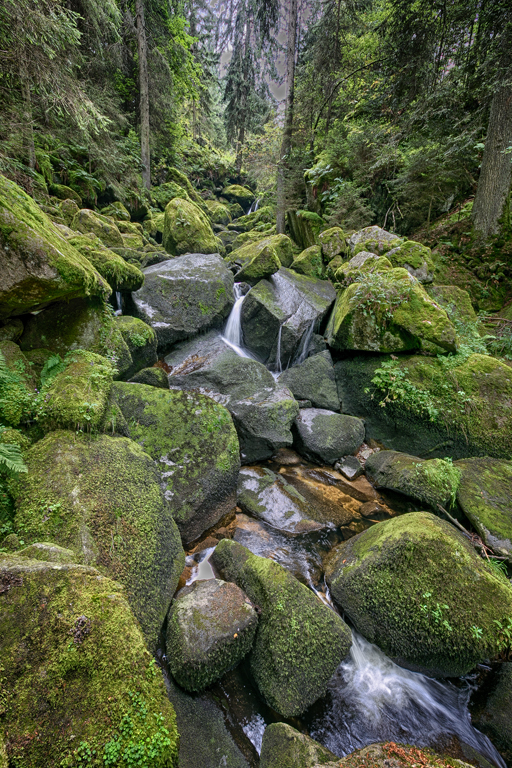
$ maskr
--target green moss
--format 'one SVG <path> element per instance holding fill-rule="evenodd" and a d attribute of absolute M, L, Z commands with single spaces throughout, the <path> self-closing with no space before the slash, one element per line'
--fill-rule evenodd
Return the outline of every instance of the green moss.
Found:
<path fill-rule="evenodd" d="M 70 238 L 69 242 L 83 255 L 88 259 L 114 290 L 136 290 L 142 286 L 144 279 L 142 272 L 136 267 L 128 263 L 119 255 L 104 246 L 99 238 L 93 235 L 78 235 Z"/>
<path fill-rule="evenodd" d="M 200 207 L 205 213 L 206 209 L 203 200 L 196 189 L 191 183 L 185 174 L 175 168 L 169 168 L 167 172 L 167 182 L 173 182 L 185 190 L 190 200 Z"/>
<path fill-rule="evenodd" d="M 369 641 L 377 644 L 389 655 L 401 661 L 445 676 L 458 676 L 467 672 L 477 663 L 503 650 L 504 645 L 496 621 L 506 623 L 512 609 L 512 589 L 478 556 L 468 540 L 451 525 L 428 513 L 418 512 L 404 515 L 376 525 L 339 546 L 326 575 L 334 599 L 346 612 L 357 628 Z"/>
<path fill-rule="evenodd" d="M 176 197 L 167 204 L 165 211 L 163 241 L 163 245 L 166 251 L 172 255 L 180 255 L 186 253 L 215 253 L 219 251 L 218 241 L 213 232 L 207 217 L 195 203 Z"/>
<path fill-rule="evenodd" d="M 286 723 L 272 723 L 266 727 L 263 738 L 260 759 L 260 768 L 307 768 L 318 767 L 337 760 L 336 756 L 327 749 L 306 735 L 296 730 Z"/>
<path fill-rule="evenodd" d="M 210 220 L 214 223 L 223 225 L 228 224 L 232 221 L 232 217 L 229 208 L 218 201 L 212 200 L 206 200 L 205 202 Z"/>
<path fill-rule="evenodd" d="M 159 207 L 164 211 L 166 206 L 172 199 L 179 198 L 191 201 L 189 195 L 184 186 L 172 181 L 171 181 L 152 188 L 151 195 L 152 203 Z"/>
<path fill-rule="evenodd" d="M 397 246 L 390 248 L 386 247 L 384 251 L 388 256 L 394 267 L 402 267 L 409 265 L 415 270 L 425 267 L 427 272 L 432 276 L 436 268 L 432 259 L 431 249 L 417 242 L 407 240 Z"/>
<path fill-rule="evenodd" d="M 226 199 L 237 203 L 243 206 L 249 205 L 254 199 L 254 193 L 249 189 L 240 185 L 233 184 L 228 186 L 223 189 L 222 194 Z"/>
<path fill-rule="evenodd" d="M 132 364 L 124 373 L 123 378 L 131 378 L 140 370 L 144 368 L 149 368 L 157 362 L 157 340 L 156 333 L 153 328 L 145 323 L 141 320 L 127 315 L 122 315 L 115 318 L 115 325 L 120 332 L 128 348 L 132 360 Z"/>
<path fill-rule="evenodd" d="M 69 432 L 60 431 L 49 434 L 25 453 L 29 474 L 17 480 L 15 525 L 26 544 L 48 540 L 76 552 L 78 562 L 93 565 L 125 586 L 131 606 L 141 624 L 148 646 L 154 648 L 171 599 L 184 565 L 184 555 L 178 531 L 160 489 L 159 476 L 153 461 L 137 444 L 123 437 L 73 435 Z"/>
<path fill-rule="evenodd" d="M 228 225 L 228 229 L 244 232 L 255 229 L 257 226 L 261 236 L 260 224 L 266 231 L 268 225 L 272 224 L 275 219 L 275 215 L 272 208 L 269 206 L 265 206 L 252 213 L 242 216 L 241 216 L 232 223 Z M 267 236 L 272 233 L 266 232 Z"/>
<path fill-rule="evenodd" d="M 126 207 L 119 201 L 114 201 L 101 210 L 101 214 L 112 217 L 116 220 L 130 222 L 130 214 Z"/>
<path fill-rule="evenodd" d="M 346 244 L 346 235 L 340 227 L 332 227 L 332 228 L 325 230 L 319 234 L 318 238 L 322 251 L 323 258 L 325 263 L 328 263 L 337 256 L 341 255 L 344 256 L 348 253 L 348 247 Z"/>
<path fill-rule="evenodd" d="M 249 253 L 251 246 L 249 246 L 236 252 L 236 260 L 241 261 L 242 265 L 240 269 L 235 276 L 236 281 L 241 282 L 247 282 L 254 285 L 261 280 L 269 277 L 280 269 L 281 264 L 274 248 L 269 245 L 264 245 L 262 248 L 258 242 L 252 248 L 255 255 L 246 259 L 242 256 L 242 251 Z"/>
<path fill-rule="evenodd" d="M 269 705 L 286 717 L 300 714 L 324 693 L 329 679 L 340 662 L 348 652 L 351 644 L 351 633 L 340 617 L 320 602 L 308 588 L 301 584 L 281 566 L 274 561 L 254 555 L 239 543 L 224 538 L 216 548 L 211 560 L 224 578 L 235 582 L 261 610 L 258 630 L 250 659 L 252 673 L 260 691 Z"/>
<path fill-rule="evenodd" d="M 244 263 L 252 258 L 262 249 L 266 247 L 273 248 L 282 266 L 286 267 L 290 267 L 295 255 L 294 245 L 288 236 L 282 235 L 265 236 L 261 234 L 253 231 L 239 234 L 233 244 L 233 249 L 230 255 L 227 259 L 230 262 Z"/>
<path fill-rule="evenodd" d="M 78 764 L 127 768 L 131 755 L 137 754 L 140 768 L 173 768 L 177 765 L 178 737 L 174 711 L 167 699 L 163 680 L 147 650 L 120 585 L 103 577 L 94 568 L 29 560 L 12 556 L 0 556 L 0 581 L 2 585 L 0 620 L 0 700 L 3 704 L 3 726 L 9 735 L 6 746 L 9 763 L 24 768 L 43 765 L 53 768 L 72 768 Z"/>
<path fill-rule="evenodd" d="M 353 251 L 352 255 L 356 255 L 363 251 L 368 251 L 377 254 L 385 254 L 389 251 L 401 247 L 404 242 L 402 238 L 398 238 L 390 240 L 386 239 L 371 238 L 364 241 L 358 242 Z"/>
<path fill-rule="evenodd" d="M 35 382 L 29 362 L 18 346 L 12 341 L 2 341 L 0 345 L 0 425 L 16 427 L 21 423 L 26 422 L 32 414 L 35 400 Z"/>
<path fill-rule="evenodd" d="M 322 248 L 318 245 L 313 245 L 303 251 L 296 257 L 291 266 L 291 269 L 301 274 L 321 279 L 325 278 L 325 273 L 322 255 Z"/>

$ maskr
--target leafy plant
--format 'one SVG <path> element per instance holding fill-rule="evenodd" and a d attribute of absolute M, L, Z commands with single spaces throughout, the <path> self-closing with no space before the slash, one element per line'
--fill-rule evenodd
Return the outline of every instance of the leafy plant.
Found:
<path fill-rule="evenodd" d="M 384 281 L 381 272 L 369 272 L 358 275 L 355 281 L 357 285 L 353 295 L 357 301 L 358 307 L 366 317 L 370 315 L 377 318 L 384 325 L 391 320 L 396 309 L 409 299 L 413 286 L 412 282 L 408 284 L 390 284 Z"/>
<path fill-rule="evenodd" d="M 432 401 L 430 393 L 417 387 L 408 379 L 406 371 L 401 368 L 398 360 L 388 360 L 375 370 L 371 383 L 385 395 L 379 404 L 383 408 L 390 404 L 395 402 L 405 409 L 424 414 L 433 422 L 438 421 L 439 413 Z M 369 388 L 365 388 L 365 393 L 370 392 Z"/>

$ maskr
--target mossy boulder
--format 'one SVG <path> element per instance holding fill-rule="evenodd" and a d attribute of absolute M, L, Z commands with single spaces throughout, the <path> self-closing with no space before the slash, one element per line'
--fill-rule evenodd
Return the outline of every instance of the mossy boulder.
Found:
<path fill-rule="evenodd" d="M 319 600 L 308 588 L 301 584 L 282 567 L 272 560 L 254 555 L 239 543 L 224 538 L 217 546 L 212 556 L 212 561 L 224 579 L 235 582 L 261 610 L 257 635 L 249 658 L 252 672 L 258 688 L 268 704 L 285 717 L 299 715 L 325 693 L 328 681 L 341 661 L 349 651 L 351 643 L 351 632 L 342 619 Z"/>
<path fill-rule="evenodd" d="M 350 249 L 354 254 L 359 250 L 367 250 L 377 254 L 382 254 L 389 250 L 402 244 L 403 239 L 396 235 L 374 225 L 362 229 L 354 233 L 348 238 L 347 242 Z"/>
<path fill-rule="evenodd" d="M 5 426 L 16 427 L 27 420 L 32 412 L 34 404 L 36 381 L 29 362 L 18 346 L 13 341 L 1 341 L 0 346 L 0 352 L 8 371 L 0 377 L 0 424 Z"/>
<path fill-rule="evenodd" d="M 64 548 L 50 542 L 37 542 L 25 548 L 16 553 L 19 557 L 34 560 L 44 561 L 48 563 L 58 563 L 63 564 L 76 563 L 77 557 L 76 553 L 72 550 Z"/>
<path fill-rule="evenodd" d="M 65 222 L 69 228 L 74 218 L 77 213 L 78 213 L 82 206 L 81 202 L 79 204 L 72 199 L 65 199 L 60 202 L 59 208 L 61 215 Z"/>
<path fill-rule="evenodd" d="M 245 210 L 254 201 L 255 197 L 254 193 L 249 189 L 240 185 L 233 184 L 224 188 L 221 195 L 230 202 L 238 203 Z"/>
<path fill-rule="evenodd" d="M 152 203 L 163 211 L 164 211 L 168 203 L 175 198 L 179 198 L 191 201 L 191 200 L 185 188 L 173 181 L 170 181 L 151 189 L 151 197 Z"/>
<path fill-rule="evenodd" d="M 248 232 L 257 229 L 261 236 L 263 229 L 268 236 L 276 233 L 267 231 L 275 220 L 275 214 L 273 210 L 270 206 L 265 206 L 252 213 L 241 216 L 231 223 L 227 225 L 228 229 L 234 230 L 238 232 Z"/>
<path fill-rule="evenodd" d="M 274 248 L 269 245 L 265 245 L 259 248 L 259 242 L 251 246 L 247 246 L 231 254 L 230 261 L 239 265 L 241 265 L 235 275 L 236 282 L 245 282 L 254 285 L 261 280 L 268 278 L 275 273 L 281 268 L 281 264 Z"/>
<path fill-rule="evenodd" d="M 449 460 L 437 459 L 423 460 L 417 457 L 395 451 L 384 450 L 373 454 L 367 459 L 365 468 L 367 476 L 379 488 L 384 488 L 399 492 L 429 506 L 438 514 L 440 506 L 446 509 L 451 508 L 455 502 L 457 491 L 462 475 L 461 470 Z"/>
<path fill-rule="evenodd" d="M 284 234 L 267 236 L 260 232 L 250 231 L 250 232 L 238 234 L 233 242 L 233 248 L 232 253 L 228 261 L 235 261 L 240 263 L 257 254 L 257 250 L 268 246 L 274 249 L 282 266 L 287 268 L 291 266 L 295 255 L 295 248 L 290 238 Z"/>
<path fill-rule="evenodd" d="M 0 175 L 0 245 L 3 268 L 0 290 L 0 318 L 38 310 L 54 301 L 87 296 L 109 296 L 110 287 L 88 260 L 69 244 L 49 218 L 25 192 L 15 183 Z"/>
<path fill-rule="evenodd" d="M 258 616 L 249 599 L 235 584 L 217 579 L 197 581 L 179 591 L 169 611 L 166 639 L 167 657 L 170 671 L 178 684 L 188 691 L 201 691 L 223 676 L 226 672 L 234 667 L 244 658 L 251 648 L 258 623 Z"/>
<path fill-rule="evenodd" d="M 300 453 L 311 460 L 325 462 L 332 465 L 343 456 L 355 453 L 364 441 L 365 435 L 365 428 L 362 420 L 355 417 L 337 413 L 325 409 L 315 408 L 302 408 L 294 423 L 294 445 Z"/>
<path fill-rule="evenodd" d="M 338 411 L 340 407 L 331 355 L 327 350 L 308 358 L 303 362 L 288 369 L 280 375 L 279 382 L 290 389 L 297 400 L 309 400 L 314 408 L 322 408 L 331 411 Z"/>
<path fill-rule="evenodd" d="M 153 768 L 177 768 L 178 736 L 174 711 L 167 698 L 163 678 L 146 648 L 137 622 L 134 618 L 122 587 L 93 568 L 82 565 L 57 563 L 0 554 L 0 653 L 2 660 L 2 727 L 8 735 L 4 746 L 9 764 L 56 767 L 79 765 L 95 753 L 101 761 L 122 768 L 127 754 L 137 754 L 140 765 Z"/>
<path fill-rule="evenodd" d="M 100 210 L 102 214 L 114 218 L 115 220 L 129 222 L 130 220 L 130 214 L 128 210 L 122 202 L 118 201 L 114 201 L 107 206 Z"/>
<path fill-rule="evenodd" d="M 430 283 L 434 280 L 435 266 L 432 256 L 431 249 L 417 242 L 407 240 L 398 246 L 386 251 L 386 256 L 391 262 L 394 267 L 403 267 L 412 275 L 422 283 Z"/>
<path fill-rule="evenodd" d="M 91 233 L 100 239 L 105 246 L 113 246 L 122 247 L 123 243 L 122 236 L 115 222 L 112 218 L 97 213 L 89 209 L 81 209 L 75 216 L 71 224 L 71 228 L 76 231 L 84 234 Z"/>
<path fill-rule="evenodd" d="M 296 730 L 286 723 L 272 723 L 266 727 L 263 737 L 260 759 L 260 768 L 310 768 L 338 761 L 337 757 L 327 749 L 306 735 Z"/>
<path fill-rule="evenodd" d="M 75 551 L 79 563 L 93 565 L 125 586 L 130 604 L 141 625 L 148 646 L 153 649 L 184 565 L 184 555 L 178 531 L 160 487 L 160 477 L 153 460 L 137 443 L 123 437 L 77 435 L 66 431 L 57 431 L 48 435 L 24 453 L 29 472 L 17 481 L 15 527 L 22 530 L 25 544 L 41 541 L 50 541 Z"/>
<path fill-rule="evenodd" d="M 144 245 L 144 239 L 142 235 L 138 233 L 127 233 L 121 235 L 124 248 L 128 249 L 137 250 L 141 250 Z"/>
<path fill-rule="evenodd" d="M 499 652 L 505 643 L 495 622 L 505 622 L 512 609 L 512 590 L 507 580 L 496 574 L 475 551 L 468 539 L 450 524 L 429 513 L 415 511 L 378 524 L 338 546 L 334 551 L 326 576 L 333 598 L 352 620 L 357 630 L 399 663 L 440 676 L 459 676 L 468 672 L 477 664 Z"/>
<path fill-rule="evenodd" d="M 203 199 L 185 174 L 175 168 L 169 168 L 167 171 L 167 183 L 173 182 L 180 187 L 185 190 L 190 200 L 200 207 L 206 213 L 206 208 Z"/>
<path fill-rule="evenodd" d="M 328 263 L 338 255 L 345 255 L 348 249 L 346 243 L 346 235 L 340 227 L 332 227 L 332 228 L 325 230 L 318 235 L 318 240 L 321 247 L 323 259 L 325 263 Z"/>
<path fill-rule="evenodd" d="M 136 290 L 142 286 L 144 278 L 140 270 L 135 266 L 126 262 L 120 255 L 105 247 L 100 239 L 94 235 L 76 235 L 69 238 L 69 242 L 84 256 L 85 256 L 110 285 L 113 290 Z"/>
<path fill-rule="evenodd" d="M 351 257 L 349 261 L 336 261 L 342 257 L 336 257 L 328 264 L 327 272 L 342 286 L 348 286 L 355 282 L 363 280 L 368 273 L 386 272 L 392 268 L 392 264 L 385 256 L 381 256 L 368 251 L 360 251 L 357 255 Z"/>
<path fill-rule="evenodd" d="M 175 198 L 168 203 L 165 210 L 163 240 L 163 246 L 168 253 L 174 256 L 188 253 L 211 254 L 219 252 L 219 245 L 218 240 L 215 236 L 207 217 L 195 203 L 179 198 Z"/>
<path fill-rule="evenodd" d="M 212 327 L 221 327 L 227 317 L 234 302 L 233 293 L 233 276 L 222 259 L 216 255 L 191 254 L 177 259 L 172 259 L 144 269 L 145 281 L 144 286 L 132 296 L 138 316 L 156 330 L 159 350 L 166 352 L 178 341 L 188 338 Z"/>
<path fill-rule="evenodd" d="M 144 368 L 149 368 L 157 362 L 157 339 L 155 330 L 141 320 L 127 315 L 122 315 L 115 318 L 114 322 L 122 336 L 128 348 L 132 360 L 132 364 L 129 369 L 124 372 L 123 376 L 127 379 L 132 377 L 139 371 Z"/>
<path fill-rule="evenodd" d="M 208 215 L 212 223 L 224 225 L 231 223 L 232 217 L 229 208 L 218 201 L 212 200 L 206 200 L 205 204 L 208 210 Z"/>
<path fill-rule="evenodd" d="M 443 308 L 453 322 L 461 324 L 476 323 L 477 317 L 472 305 L 469 293 L 465 290 L 453 285 L 428 285 L 427 291 L 437 304 Z"/>
<path fill-rule="evenodd" d="M 429 343 L 449 352 L 456 352 L 457 340 L 455 328 L 445 312 L 428 295 L 418 281 L 403 268 L 394 268 L 386 272 L 368 273 L 339 294 L 329 322 L 327 333 L 329 346 L 341 350 L 349 349 L 363 351 L 395 352 L 422 348 L 425 343 Z"/>
<path fill-rule="evenodd" d="M 236 483 L 240 464 L 238 438 L 229 412 L 221 405 L 201 394 L 189 392 L 164 390 L 142 384 L 116 383 L 112 391 L 112 398 L 121 410 L 128 424 L 129 434 L 155 461 L 160 471 L 163 491 L 184 540 L 190 543 L 234 508 L 236 501 Z"/>
<path fill-rule="evenodd" d="M 161 388 L 166 390 L 169 389 L 168 373 L 159 367 L 154 366 L 149 368 L 144 368 L 140 370 L 133 376 L 129 380 L 130 383 L 146 384 L 146 385 Z"/>
<path fill-rule="evenodd" d="M 321 247 L 318 245 L 313 245 L 301 252 L 294 260 L 290 268 L 301 274 L 320 279 L 325 279 L 325 272 L 322 255 Z"/>
<path fill-rule="evenodd" d="M 506 364 L 492 357 L 479 354 L 459 354 L 452 357 L 432 358 L 421 356 L 410 356 L 392 360 L 383 357 L 369 356 L 340 361 L 335 364 L 335 374 L 340 398 L 345 412 L 357 414 L 365 420 L 367 437 L 380 441 L 391 449 L 405 451 L 414 455 L 444 458 L 447 454 L 456 459 L 472 456 L 488 456 L 508 459 L 512 454 L 512 414 L 508 403 L 512 402 L 512 371 Z"/>
<path fill-rule="evenodd" d="M 133 363 L 128 346 L 123 337 L 110 310 L 105 302 L 78 299 L 65 303 L 55 303 L 38 314 L 27 318 L 24 332 L 20 341 L 21 348 L 25 351 L 46 348 L 64 357 L 68 351 L 86 350 L 103 356 L 114 362 L 118 372 L 116 376 L 122 377 Z"/>
<path fill-rule="evenodd" d="M 53 184 L 49 186 L 49 193 L 60 200 L 71 200 L 77 204 L 81 209 L 82 205 L 82 199 L 80 195 L 74 190 L 67 186 L 62 184 Z"/>
<path fill-rule="evenodd" d="M 506 558 L 512 565 L 512 462 L 484 457 L 486 458 L 470 458 L 458 461 L 455 466 L 462 475 L 457 494 L 457 500 L 463 511 L 487 546 L 491 547 L 497 554 Z"/>

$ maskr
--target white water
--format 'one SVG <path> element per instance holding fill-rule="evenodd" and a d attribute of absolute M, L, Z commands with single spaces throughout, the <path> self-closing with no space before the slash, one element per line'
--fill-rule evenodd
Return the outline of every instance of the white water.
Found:
<path fill-rule="evenodd" d="M 122 314 L 122 300 L 121 293 L 118 291 L 115 292 L 116 307 L 114 315 L 118 316 Z"/>
<path fill-rule="evenodd" d="M 192 567 L 191 575 L 186 582 L 187 586 L 198 580 L 209 580 L 215 578 L 212 567 L 209 560 L 215 548 L 216 547 L 208 548 L 195 555 L 190 555 L 186 558 L 185 563 L 187 566 Z"/>
<path fill-rule="evenodd" d="M 313 723 L 311 735 L 340 757 L 371 743 L 389 740 L 421 746 L 433 746 L 445 736 L 455 736 L 501 768 L 505 768 L 505 763 L 487 737 L 472 727 L 467 705 L 471 691 L 469 686 L 459 689 L 449 683 L 432 679 L 397 666 L 378 648 L 353 631 L 353 642 L 349 658 L 341 664 L 329 684 L 331 703 L 320 719 Z"/>
<path fill-rule="evenodd" d="M 258 210 L 260 200 L 258 197 L 258 199 L 254 201 L 252 205 L 251 205 L 247 215 L 254 213 Z"/>
<path fill-rule="evenodd" d="M 241 317 L 242 305 L 245 297 L 242 293 L 241 283 L 235 283 L 233 287 L 235 302 L 227 321 L 222 338 L 224 342 L 230 346 L 239 356 L 247 358 L 255 358 L 248 350 L 243 347 L 243 342 L 241 322 Z"/>
<path fill-rule="evenodd" d="M 317 321 L 313 320 L 309 328 L 303 335 L 296 353 L 292 363 L 292 366 L 301 364 L 306 360 L 308 353 L 311 340 L 313 335 L 316 322 Z"/>

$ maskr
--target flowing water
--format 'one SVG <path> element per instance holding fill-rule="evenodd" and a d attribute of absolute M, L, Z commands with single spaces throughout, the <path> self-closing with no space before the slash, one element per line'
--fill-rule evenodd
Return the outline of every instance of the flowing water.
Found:
<path fill-rule="evenodd" d="M 243 347 L 243 342 L 241 322 L 241 316 L 242 306 L 245 296 L 242 292 L 242 283 L 235 283 L 233 287 L 235 302 L 228 318 L 222 338 L 224 342 L 234 350 L 240 357 L 255 358 L 248 350 Z"/>

